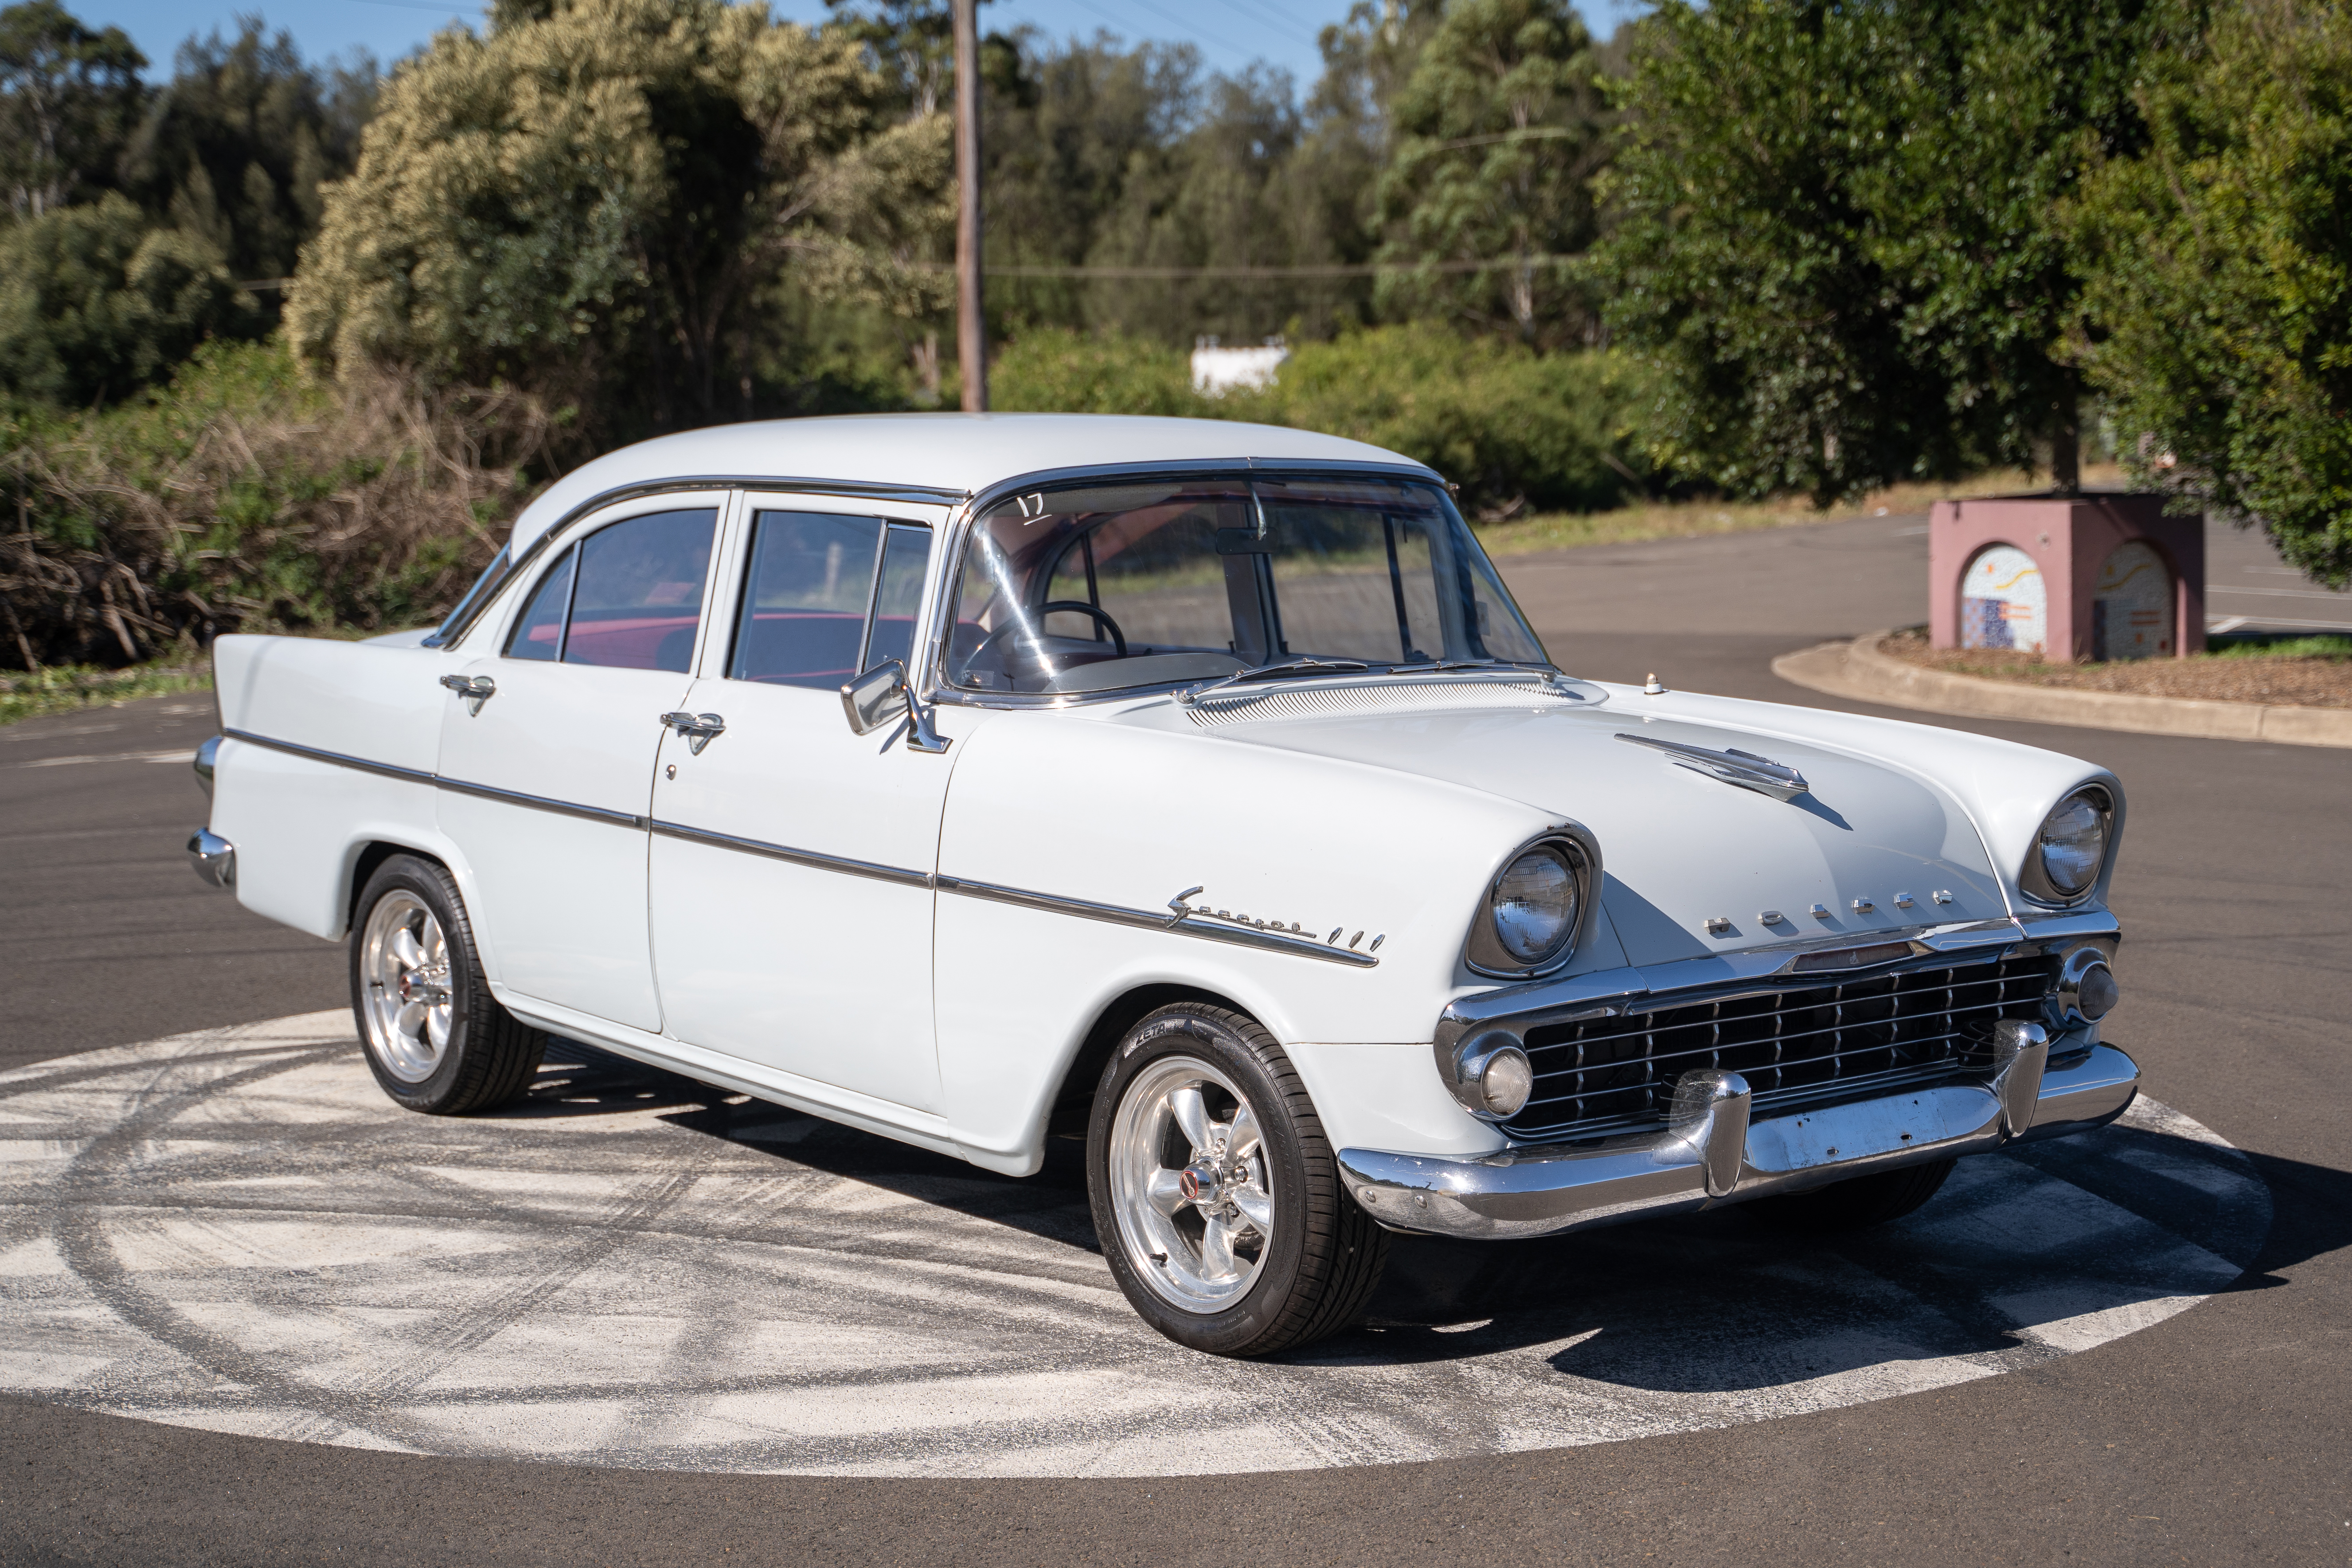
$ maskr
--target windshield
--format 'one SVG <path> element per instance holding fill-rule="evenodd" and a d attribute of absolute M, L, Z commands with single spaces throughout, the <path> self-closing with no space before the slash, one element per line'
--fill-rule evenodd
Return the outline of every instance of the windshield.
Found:
<path fill-rule="evenodd" d="M 949 680 L 964 689 L 1037 693 L 1088 691 L 1213 678 L 1292 658 L 1348 659 L 1380 668 L 1453 659 L 1545 663 L 1545 654 L 1466 525 L 1438 484 L 1385 479 L 1237 478 L 1037 490 L 1012 499 L 983 515 L 966 547 L 948 661 Z"/>

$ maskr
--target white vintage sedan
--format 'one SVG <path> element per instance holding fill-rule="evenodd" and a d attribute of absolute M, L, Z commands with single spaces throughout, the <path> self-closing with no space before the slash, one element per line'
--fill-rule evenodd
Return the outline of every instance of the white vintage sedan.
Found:
<path fill-rule="evenodd" d="M 635 445 L 573 471 L 526 510 L 492 567 L 438 630 L 356 642 L 228 636 L 215 649 L 222 731 L 198 758 L 213 800 L 192 856 L 250 910 L 349 947 L 353 1005 L 373 1074 L 403 1107 L 460 1114 L 518 1094 L 551 1033 L 1017 1176 L 1038 1171 L 1048 1138 L 1081 1137 L 1103 1254 L 1139 1313 L 1174 1341 L 1222 1355 L 1276 1352 L 1349 1325 L 1376 1287 L 1391 1230 L 1503 1239 L 1745 1201 L 1779 1224 L 1827 1228 L 1886 1222 L 1930 1198 L 1958 1156 L 2103 1125 L 2132 1100 L 2137 1068 L 2101 1040 L 2118 927 L 2104 905 L 2125 806 L 2114 776 L 2068 757 L 1947 730 L 1578 679 L 1553 667 L 1434 472 L 1391 453 L 1334 437 L 1229 422 L 939 415 L 733 425 Z"/>

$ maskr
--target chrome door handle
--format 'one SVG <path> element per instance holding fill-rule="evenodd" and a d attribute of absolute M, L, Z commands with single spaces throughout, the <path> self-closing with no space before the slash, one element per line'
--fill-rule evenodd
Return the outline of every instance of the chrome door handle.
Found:
<path fill-rule="evenodd" d="M 682 711 L 672 711 L 661 715 L 661 723 L 677 731 L 688 742 L 690 754 L 698 755 L 710 740 L 724 732 L 726 725 L 722 716 L 708 712 L 698 714 Z"/>
<path fill-rule="evenodd" d="M 495 680 L 486 676 L 468 677 L 454 674 L 446 674 L 438 679 L 441 685 L 467 700 L 469 716 L 478 716 L 483 705 L 496 691 Z"/>

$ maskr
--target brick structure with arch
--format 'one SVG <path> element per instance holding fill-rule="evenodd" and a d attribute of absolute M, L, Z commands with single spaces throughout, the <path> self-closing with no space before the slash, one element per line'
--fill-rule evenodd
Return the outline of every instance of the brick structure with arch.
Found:
<path fill-rule="evenodd" d="M 2053 663 L 2148 657 L 2182 657 L 2204 651 L 2204 521 L 2201 515 L 2167 516 L 2159 496 L 2118 493 L 2075 497 L 2009 497 L 1936 502 L 1930 513 L 1930 643 L 1938 649 L 1974 647 L 2037 650 Z"/>

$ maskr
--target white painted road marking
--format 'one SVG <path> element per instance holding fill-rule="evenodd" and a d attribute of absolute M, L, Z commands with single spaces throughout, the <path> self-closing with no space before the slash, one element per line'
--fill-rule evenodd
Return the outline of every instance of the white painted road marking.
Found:
<path fill-rule="evenodd" d="M 12 768 L 35 768 L 94 763 L 192 763 L 195 753 L 192 748 L 167 749 L 99 754 L 84 754 L 53 757 L 1 764 Z"/>
<path fill-rule="evenodd" d="M 340 1011 L 62 1058 L 0 1076 L 0 1389 L 174 1425 L 376 1448 L 687 1469 L 913 1476 L 1153 1475 L 1322 1467 L 1522 1451 L 1762 1420 L 1984 1378 L 2081 1351 L 2163 1321 L 2235 1279 L 2268 1231 L 2269 1196 L 2244 1156 L 2179 1113 L 2148 1102 L 2103 1133 L 1964 1162 L 1936 1202 L 1901 1225 L 1827 1243 L 1788 1237 L 1732 1211 L 1542 1242 L 1479 1246 L 1401 1238 L 1370 1327 L 1275 1363 L 1226 1363 L 1177 1349 L 1136 1320 L 1102 1267 L 1073 1171 L 1016 1182 L 759 1103 L 714 1105 L 714 1091 L 559 1047 L 531 1100 L 495 1115 L 447 1120 L 404 1114 L 379 1094 Z"/>

